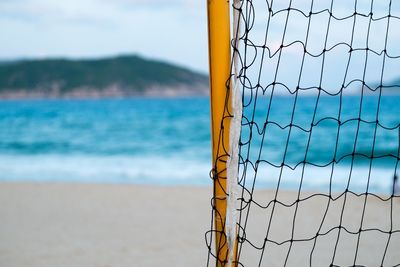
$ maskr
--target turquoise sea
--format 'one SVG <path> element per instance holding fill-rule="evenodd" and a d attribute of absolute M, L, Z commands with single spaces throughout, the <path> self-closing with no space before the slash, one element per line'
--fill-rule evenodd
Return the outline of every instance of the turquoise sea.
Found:
<path fill-rule="evenodd" d="M 79 100 L 0 100 L 0 181 L 31 181 L 129 183 L 173 185 L 212 185 L 209 173 L 211 166 L 210 117 L 208 98 L 182 98 L 178 99 L 136 98 L 129 99 Z M 389 192 L 393 174 L 397 167 L 399 148 L 400 96 L 386 96 L 381 99 L 378 118 L 380 125 L 374 139 L 374 123 L 361 123 L 357 134 L 357 120 L 350 119 L 358 116 L 360 101 L 357 96 L 346 96 L 342 102 L 341 122 L 346 122 L 341 127 L 335 166 L 336 184 L 338 190 L 346 184 L 353 146 L 357 136 L 356 154 L 361 153 L 368 157 L 356 156 L 353 161 L 355 173 L 368 172 L 371 160 L 368 156 L 374 149 L 373 172 L 369 191 Z M 295 173 L 301 168 L 297 164 L 303 160 L 308 134 L 298 128 L 293 128 L 287 150 L 287 156 L 283 158 L 289 127 L 292 109 L 294 98 L 281 96 L 273 99 L 269 119 L 271 123 L 267 126 L 261 159 L 268 163 L 260 167 L 258 183 L 263 187 L 275 187 L 274 173 L 280 168 L 272 167 L 283 162 L 295 170 L 286 167 L 291 174 L 283 181 L 282 187 L 295 188 L 299 182 Z M 304 182 L 304 188 L 325 190 L 329 181 L 323 173 L 330 170 L 336 139 L 338 122 L 331 118 L 338 118 L 338 97 L 321 98 L 314 121 L 319 127 L 313 132 L 306 160 L 318 166 L 329 166 L 322 169 L 312 165 L 307 169 L 315 177 Z M 294 123 L 307 129 L 312 121 L 316 98 L 311 96 L 301 98 L 297 104 Z M 377 97 L 371 96 L 363 99 L 361 119 L 376 122 Z M 255 120 L 261 125 L 265 120 L 265 111 L 256 109 Z M 351 185 L 356 190 L 363 190 L 364 182 L 355 176 Z M 250 159 L 258 157 L 259 153 L 244 146 L 242 153 L 249 153 Z M 249 126 L 244 124 L 242 141 L 249 137 Z M 266 105 L 267 99 L 260 99 L 258 106 Z M 253 134 L 256 143 L 258 137 Z"/>

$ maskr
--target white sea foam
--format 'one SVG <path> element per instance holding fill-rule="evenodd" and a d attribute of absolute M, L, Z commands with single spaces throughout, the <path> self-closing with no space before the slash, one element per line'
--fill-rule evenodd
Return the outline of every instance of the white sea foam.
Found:
<path fill-rule="evenodd" d="M 327 192 L 330 190 L 334 192 L 342 192 L 347 189 L 357 193 L 366 192 L 368 187 L 368 192 L 373 193 L 391 193 L 393 182 L 393 168 L 377 167 L 372 168 L 370 173 L 369 166 L 354 166 L 350 172 L 350 165 L 335 165 L 332 173 L 332 166 L 324 167 L 318 167 L 307 165 L 304 169 L 304 173 L 301 165 L 293 170 L 287 167 L 277 168 L 266 165 L 260 165 L 256 175 L 254 170 L 246 172 L 246 187 L 250 188 L 255 180 L 256 187 L 276 188 L 278 186 L 283 189 L 298 190 L 301 186 L 301 190 L 309 190 Z"/>
<path fill-rule="evenodd" d="M 159 157 L 115 156 L 81 155 L 0 155 L 0 180 L 15 181 L 39 181 L 84 182 L 127 183 L 170 185 L 212 185 L 212 181 L 209 177 L 209 172 L 211 168 L 211 162 L 191 158 L 177 157 Z M 346 189 L 350 173 L 350 165 L 335 165 L 331 183 L 331 166 L 322 168 L 310 166 L 306 166 L 303 176 L 301 166 L 293 170 L 283 167 L 279 188 L 289 190 L 298 190 L 302 178 L 302 190 L 314 190 L 328 192 L 330 184 L 332 185 L 332 191 L 340 192 Z M 392 189 L 393 175 L 393 168 L 373 167 L 370 176 L 368 166 L 354 166 L 348 189 L 356 192 L 366 192 L 368 177 L 370 177 L 369 187 L 368 191 L 376 193 L 390 193 Z M 260 164 L 256 178 L 256 188 L 276 188 L 279 180 L 281 169 Z M 251 187 L 255 173 L 248 168 L 246 175 L 246 186 Z"/>
<path fill-rule="evenodd" d="M 210 179 L 208 175 L 210 169 L 211 163 L 175 157 L 150 157 L 118 156 L 62 155 L 0 155 L 0 180 L 58 181 L 89 182 L 99 182 L 169 184 L 204 184 L 211 183 Z"/>

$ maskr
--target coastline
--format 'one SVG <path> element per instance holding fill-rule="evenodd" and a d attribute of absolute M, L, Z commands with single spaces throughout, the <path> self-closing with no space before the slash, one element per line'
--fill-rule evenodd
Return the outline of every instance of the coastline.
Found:
<path fill-rule="evenodd" d="M 83 87 L 75 88 L 69 91 L 63 92 L 57 87 L 49 89 L 26 89 L 10 90 L 4 89 L 0 90 L 0 100 L 22 100 L 45 99 L 84 99 L 123 98 L 138 97 L 149 98 L 156 97 L 165 98 L 196 97 L 209 96 L 209 89 L 208 85 L 194 83 L 192 86 L 184 85 L 169 86 L 161 85 L 157 85 L 139 89 L 125 88 L 115 85 L 100 89 L 88 87 Z"/>

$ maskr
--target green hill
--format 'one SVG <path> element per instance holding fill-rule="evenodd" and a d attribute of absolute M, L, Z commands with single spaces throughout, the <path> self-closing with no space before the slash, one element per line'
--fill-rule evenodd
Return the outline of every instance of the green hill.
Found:
<path fill-rule="evenodd" d="M 15 96 L 48 96 L 52 97 L 75 96 L 102 96 L 167 95 L 198 95 L 207 93 L 208 81 L 207 76 L 173 65 L 163 62 L 145 59 L 138 56 L 118 56 L 118 57 L 98 59 L 82 60 L 55 59 L 35 60 L 26 60 L 10 62 L 3 62 L 0 66 L 0 97 Z"/>

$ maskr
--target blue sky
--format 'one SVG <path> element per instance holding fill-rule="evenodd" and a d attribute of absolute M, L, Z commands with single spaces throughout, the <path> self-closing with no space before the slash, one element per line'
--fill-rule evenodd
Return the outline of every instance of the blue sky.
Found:
<path fill-rule="evenodd" d="M 206 0 L 34 0 L 0 0 L 0 59 L 59 57 L 84 58 L 136 53 L 146 57 L 160 59 L 179 64 L 206 73 L 208 69 L 208 65 Z M 326 30 L 327 12 L 313 17 L 312 32 L 307 49 L 316 54 L 320 53 Z M 352 19 L 341 21 L 333 21 L 330 27 L 328 47 L 340 42 L 350 43 Z M 265 23 L 267 19 L 265 0 L 255 1 L 257 15 L 252 32 L 249 37 L 256 44 L 262 45 L 265 37 Z M 285 45 L 295 40 L 304 40 L 307 23 L 307 19 L 292 12 L 288 25 L 289 37 L 285 37 Z M 279 49 L 286 13 L 280 13 L 272 22 L 267 45 L 273 50 Z M 387 20 L 374 21 L 371 30 L 370 48 L 378 51 L 382 50 Z M 288 62 L 280 73 L 286 77 L 294 77 L 295 68 L 291 62 L 299 62 L 303 49 L 298 44 L 286 50 Z M 400 49 L 399 19 L 391 19 L 388 49 L 392 55 L 399 55 Z M 332 80 L 327 82 L 336 87 L 336 74 L 347 60 L 347 51 L 338 51 L 337 56 L 333 54 L 330 65 L 333 75 L 328 75 Z M 364 47 L 368 18 L 358 18 L 353 44 L 357 47 Z M 354 13 L 354 1 L 346 0 L 335 0 L 334 12 L 338 16 L 345 16 Z M 383 16 L 388 12 L 389 0 L 374 1 L 374 16 L 378 17 Z M 386 78 L 390 80 L 398 77 L 398 60 L 387 62 Z M 357 11 L 365 14 L 369 12 L 371 0 L 357 1 Z M 308 10 L 311 0 L 292 0 L 292 7 Z M 313 10 L 321 10 L 329 8 L 331 0 L 318 0 Z M 274 1 L 273 10 L 285 8 L 289 5 L 289 0 Z M 364 59 L 355 55 L 353 59 L 355 73 L 363 65 Z M 377 74 L 381 60 L 372 58 L 370 70 Z M 400 16 L 400 1 L 392 1 L 392 14 Z M 275 72 L 272 64 L 272 69 L 264 68 L 266 74 Z M 371 76 L 371 81 L 376 81 L 379 77 Z M 306 79 L 310 80 L 316 75 L 311 75 Z M 318 62 L 313 65 L 319 69 Z"/>
<path fill-rule="evenodd" d="M 0 35 L 1 40 L 0 59 L 59 57 L 69 57 L 78 58 L 97 57 L 120 54 L 135 53 L 148 57 L 165 60 L 189 67 L 204 72 L 208 71 L 207 41 L 206 0 L 172 0 L 168 1 L 158 0 L 70 0 L 66 1 L 50 0 L 0 0 Z"/>

